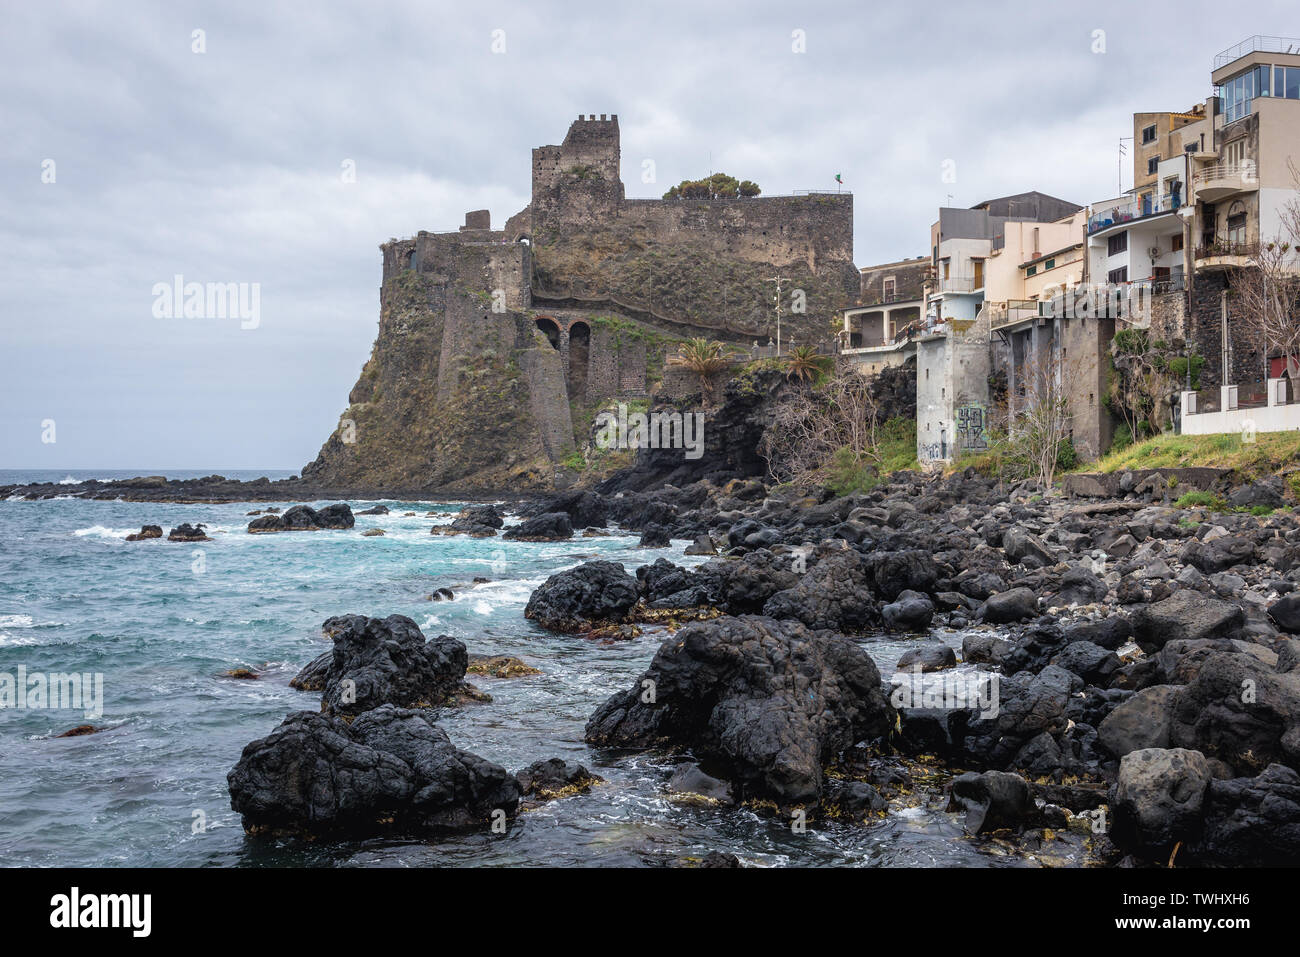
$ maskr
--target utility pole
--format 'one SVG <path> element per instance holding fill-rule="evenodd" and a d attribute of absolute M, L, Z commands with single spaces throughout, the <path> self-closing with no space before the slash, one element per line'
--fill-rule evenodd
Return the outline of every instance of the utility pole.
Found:
<path fill-rule="evenodd" d="M 781 353 L 781 284 L 789 278 L 777 276 L 764 280 L 776 283 L 776 290 L 774 298 L 774 304 L 776 319 L 776 355 L 779 357 Z"/>

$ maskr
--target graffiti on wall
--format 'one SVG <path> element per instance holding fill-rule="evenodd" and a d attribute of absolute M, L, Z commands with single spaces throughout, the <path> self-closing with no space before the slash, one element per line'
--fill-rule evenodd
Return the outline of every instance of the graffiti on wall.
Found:
<path fill-rule="evenodd" d="M 969 404 L 959 407 L 956 411 L 957 444 L 960 449 L 968 451 L 984 451 L 988 449 L 987 434 L 987 413 L 985 408 L 978 404 Z"/>

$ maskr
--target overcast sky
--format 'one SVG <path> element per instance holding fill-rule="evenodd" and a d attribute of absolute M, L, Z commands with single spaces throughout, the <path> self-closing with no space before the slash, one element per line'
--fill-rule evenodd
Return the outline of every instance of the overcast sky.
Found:
<path fill-rule="evenodd" d="M 1117 138 L 1131 135 L 1132 111 L 1185 109 L 1209 94 L 1212 56 L 1252 34 L 1300 34 L 1293 0 L 1252 3 L 1247 14 L 1222 17 L 1223 3 L 1183 2 L 1157 10 L 1132 3 L 726 3 L 707 0 L 621 4 L 542 0 L 525 3 L 260 3 L 5 3 L 0 56 L 0 468 L 298 468 L 313 458 L 341 412 L 377 331 L 381 241 L 419 231 L 456 228 L 466 210 L 488 207 L 497 226 L 528 203 L 531 147 L 559 142 L 578 113 L 618 113 L 627 195 L 658 196 L 672 183 L 717 169 L 755 180 L 770 194 L 833 186 L 838 172 L 855 195 L 857 265 L 925 254 L 935 209 L 1035 188 L 1082 204 L 1116 195 Z M 230 318 L 156 318 L 154 286 L 179 274 L 187 281 L 258 283 L 260 314 L 256 329 Z M 641 182 L 642 160 L 654 159 L 658 183 Z M 955 163 L 956 182 L 943 182 L 944 161 Z"/>

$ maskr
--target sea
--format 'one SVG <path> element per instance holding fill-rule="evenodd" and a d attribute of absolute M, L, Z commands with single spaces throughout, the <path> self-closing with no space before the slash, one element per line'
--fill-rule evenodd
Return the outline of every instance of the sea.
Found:
<path fill-rule="evenodd" d="M 959 816 L 946 811 L 941 787 L 922 789 L 876 822 L 803 827 L 741 808 L 701 806 L 668 793 L 667 780 L 688 754 L 593 749 L 582 741 L 586 720 L 609 695 L 632 686 L 669 632 L 648 628 L 633 640 L 607 643 L 546 632 L 522 616 L 530 593 L 550 575 L 596 557 L 622 562 L 629 571 L 662 557 L 687 567 L 705 559 L 683 555 L 684 540 L 659 549 L 638 547 L 634 533 L 538 544 L 431 535 L 431 526 L 452 519 L 462 502 L 351 499 L 353 512 L 384 503 L 390 514 L 358 517 L 352 530 L 251 535 L 248 512 L 294 502 L 186 504 L 56 499 L 0 501 L 0 676 L 75 674 L 101 677 L 103 714 L 53 707 L 0 709 L 0 859 L 10 866 L 656 866 L 725 851 L 754 866 L 1008 866 L 1079 863 L 1078 848 L 1067 844 L 1060 861 L 964 836 Z M 269 734 L 289 712 L 319 709 L 319 696 L 289 687 L 298 670 L 330 647 L 319 628 L 326 618 L 345 613 L 410 616 L 427 635 L 455 635 L 474 653 L 517 656 L 542 673 L 509 679 L 469 676 L 493 700 L 440 711 L 438 719 L 456 745 L 513 770 L 552 756 L 579 762 L 607 780 L 588 793 L 556 800 L 520 814 L 505 834 L 474 833 L 432 840 L 388 838 L 345 842 L 269 839 L 247 835 L 231 806 L 225 777 L 248 742 Z M 283 478 L 292 470 L 0 470 L 0 484 L 134 476 Z M 212 542 L 125 541 L 144 524 L 170 526 L 204 522 Z M 883 673 L 888 675 L 909 641 L 884 634 L 862 639 Z M 85 736 L 59 737 L 84 723 L 102 730 Z M 934 635 L 960 649 L 961 633 L 939 630 Z M 227 677 L 236 668 L 256 672 L 256 681 Z M 453 601 L 429 600 L 443 587 L 453 590 Z"/>

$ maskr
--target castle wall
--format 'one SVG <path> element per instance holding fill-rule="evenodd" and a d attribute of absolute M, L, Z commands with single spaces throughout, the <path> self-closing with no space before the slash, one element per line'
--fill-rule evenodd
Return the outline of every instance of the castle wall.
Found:
<path fill-rule="evenodd" d="M 620 174 L 621 157 L 617 116 L 588 116 L 572 124 L 562 144 L 533 150 L 531 204 L 493 231 L 488 210 L 471 210 L 456 233 L 421 233 L 382 244 L 381 321 L 374 352 L 349 396 L 359 438 L 352 446 L 332 435 L 305 473 L 336 484 L 402 488 L 537 487 L 554 482 L 554 467 L 575 448 L 571 407 L 591 407 L 616 398 L 641 398 L 661 379 L 670 389 L 699 389 L 665 368 L 665 354 L 683 336 L 766 341 L 772 319 L 770 275 L 783 275 L 783 310 L 802 292 L 804 309 L 782 312 L 786 341 L 809 342 L 858 291 L 858 274 L 852 263 L 852 196 L 831 194 L 725 200 L 626 200 Z M 555 344 L 537 330 L 536 317 L 555 313 Z M 534 274 L 554 288 L 533 289 Z"/>
<path fill-rule="evenodd" d="M 823 194 L 803 196 L 756 197 L 719 200 L 626 200 L 617 216 L 649 232 L 656 242 L 668 244 L 703 239 L 728 257 L 765 265 L 806 264 L 809 270 L 816 273 L 821 265 L 852 263 L 853 223 L 853 202 L 850 194 Z"/>

